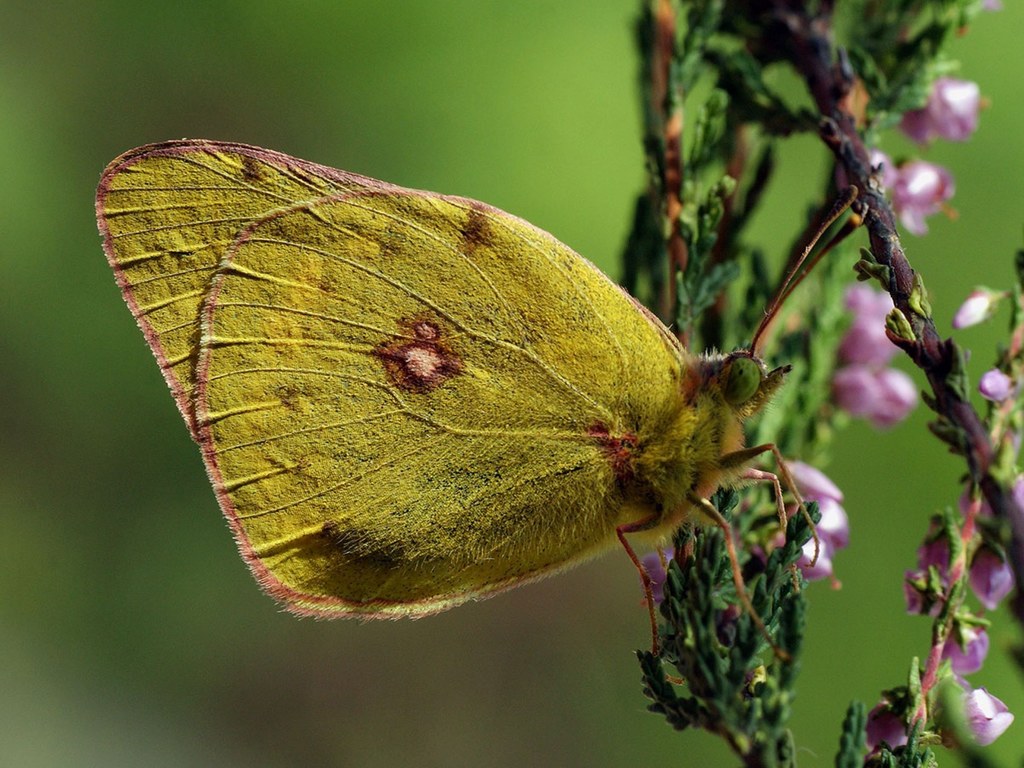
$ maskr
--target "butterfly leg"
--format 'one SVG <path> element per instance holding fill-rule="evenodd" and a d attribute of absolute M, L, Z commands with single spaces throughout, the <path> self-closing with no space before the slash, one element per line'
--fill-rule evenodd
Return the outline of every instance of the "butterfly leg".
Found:
<path fill-rule="evenodd" d="M 724 455 L 721 460 L 722 467 L 726 469 L 738 469 L 745 466 L 756 457 L 766 452 L 772 452 L 780 475 L 748 466 L 739 477 L 744 480 L 771 482 L 774 490 L 777 513 L 781 529 L 785 531 L 788 519 L 783 500 L 783 483 L 796 499 L 799 511 L 809 524 L 815 544 L 815 553 L 811 564 L 816 563 L 820 550 L 820 542 L 815 523 L 810 517 L 790 471 L 777 446 L 772 442 L 737 451 Z"/>
<path fill-rule="evenodd" d="M 739 598 L 745 609 L 773 651 L 777 658 L 787 662 L 790 658 L 788 653 L 776 645 L 768 631 L 763 621 L 755 609 L 749 597 L 741 571 L 732 528 L 730 524 L 710 501 L 690 493 L 688 500 L 704 514 L 718 527 L 722 530 L 728 554 L 732 567 L 733 582 Z"/>
<path fill-rule="evenodd" d="M 657 521 L 657 515 L 652 515 L 638 521 L 617 526 L 615 530 L 618 539 L 640 576 L 645 597 L 649 612 L 652 641 L 652 655 L 656 656 L 660 655 L 660 646 L 655 609 L 655 602 L 653 594 L 653 582 L 647 570 L 626 538 L 626 534 L 648 529 Z"/>

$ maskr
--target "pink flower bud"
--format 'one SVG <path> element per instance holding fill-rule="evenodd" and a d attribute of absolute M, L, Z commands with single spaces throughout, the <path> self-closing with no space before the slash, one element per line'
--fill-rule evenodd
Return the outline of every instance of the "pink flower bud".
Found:
<path fill-rule="evenodd" d="M 949 545 L 945 536 L 934 537 L 937 529 L 934 521 L 924 542 L 917 550 L 917 569 L 905 571 L 903 586 L 907 612 L 913 614 L 927 613 L 935 617 L 941 609 L 944 599 L 942 595 L 932 593 L 936 588 L 943 589 L 948 585 L 949 555 Z M 938 573 L 940 586 L 934 584 L 930 571 L 933 567 Z"/>
<path fill-rule="evenodd" d="M 818 502 L 821 517 L 816 526 L 818 544 L 812 539 L 805 543 L 802 555 L 798 563 L 808 581 L 823 579 L 831 575 L 833 571 L 832 559 L 835 551 L 847 547 L 849 540 L 849 520 L 840 503 L 843 499 L 842 491 L 823 472 L 803 462 L 794 461 L 787 464 L 799 491 L 805 500 Z"/>
<path fill-rule="evenodd" d="M 900 127 L 913 141 L 924 144 L 937 137 L 953 141 L 966 141 L 976 129 L 981 105 L 980 91 L 976 83 L 943 76 L 935 81 L 932 92 L 925 107 L 905 113 Z"/>
<path fill-rule="evenodd" d="M 875 289 L 864 283 L 854 283 L 847 288 L 844 293 L 844 307 L 858 318 L 864 317 L 884 323 L 887 316 L 894 306 L 889 294 Z"/>
<path fill-rule="evenodd" d="M 826 499 L 818 501 L 821 516 L 817 526 L 817 531 L 821 539 L 828 544 L 831 550 L 835 551 L 846 548 L 849 543 L 849 520 L 844 508 L 833 499 Z"/>
<path fill-rule="evenodd" d="M 979 627 L 966 627 L 961 631 L 962 638 L 952 637 L 948 638 L 943 648 L 942 658 L 950 660 L 953 672 L 959 675 L 965 675 L 978 671 L 982 666 L 989 650 L 989 638 L 984 629 Z M 963 640 L 963 648 L 959 641 Z"/>
<path fill-rule="evenodd" d="M 917 390 L 909 376 L 901 371 L 889 368 L 879 370 L 863 365 L 850 365 L 836 372 L 832 384 L 834 401 L 851 415 L 869 419 L 878 428 L 890 427 L 903 420 L 917 404 Z"/>
<path fill-rule="evenodd" d="M 917 389 L 909 375 L 899 370 L 891 368 L 887 368 L 878 372 L 878 379 L 880 395 L 878 404 L 869 418 L 876 427 L 881 428 L 891 427 L 906 418 L 916 405 L 918 398 Z"/>
<path fill-rule="evenodd" d="M 801 556 L 797 563 L 806 579 L 811 582 L 829 577 L 833 572 L 832 552 L 827 542 L 822 538 L 817 545 L 812 537 L 804 544 Z"/>
<path fill-rule="evenodd" d="M 898 177 L 898 172 L 895 165 L 889 156 L 880 150 L 876 149 L 871 149 L 869 153 L 869 158 L 873 169 L 877 169 L 879 173 L 879 180 L 883 190 L 891 189 L 895 184 Z"/>
<path fill-rule="evenodd" d="M 1013 396 L 1015 388 L 1013 381 L 1010 377 L 998 369 L 994 368 L 984 373 L 980 378 L 978 388 L 982 396 L 988 400 L 996 402 L 1000 402 Z"/>
<path fill-rule="evenodd" d="M 883 700 L 868 713 L 866 727 L 866 744 L 869 750 L 877 750 L 883 743 L 893 748 L 905 745 L 907 741 L 906 727 L 901 718 L 891 711 L 889 703 Z"/>
<path fill-rule="evenodd" d="M 985 608 L 993 611 L 1014 587 L 1014 577 L 1009 564 L 999 555 L 987 547 L 983 547 L 977 551 L 971 563 L 969 574 L 969 583 L 976 596 Z"/>
<path fill-rule="evenodd" d="M 884 318 L 880 321 L 860 315 L 851 325 L 840 342 L 838 349 L 838 357 L 843 362 L 870 365 L 884 365 L 890 362 L 899 350 L 886 335 Z"/>
<path fill-rule="evenodd" d="M 664 598 L 663 588 L 667 577 L 667 573 L 665 568 L 662 563 L 662 554 L 666 563 L 672 559 L 672 550 L 661 550 L 661 554 L 657 551 L 645 554 L 641 559 L 641 563 L 652 581 L 652 593 L 656 603 L 660 603 Z"/>
<path fill-rule="evenodd" d="M 1015 718 L 1002 701 L 988 693 L 985 688 L 978 688 L 965 693 L 964 703 L 965 713 L 968 725 L 977 743 L 982 746 L 990 744 L 1006 731 Z"/>
<path fill-rule="evenodd" d="M 815 467 L 800 461 L 791 461 L 786 464 L 802 496 L 808 500 L 822 501 L 826 499 L 831 499 L 838 502 L 842 502 L 844 497 L 842 492 L 829 477 Z"/>
<path fill-rule="evenodd" d="M 847 309 L 853 313 L 855 319 L 839 345 L 838 355 L 842 362 L 884 365 L 889 362 L 898 351 L 897 347 L 890 341 L 885 331 L 886 318 L 893 307 L 892 299 L 888 294 L 874 289 L 866 284 L 857 283 L 847 288 L 844 295 L 844 303 Z"/>
<path fill-rule="evenodd" d="M 1012 497 L 1021 510 L 1024 510 L 1024 474 L 1016 476 L 1011 491 Z M 969 487 L 965 489 L 959 500 L 958 505 L 960 511 L 963 515 L 967 514 L 971 502 L 970 491 Z M 992 509 L 983 495 L 980 499 L 980 508 L 977 514 L 982 517 L 992 517 Z"/>
<path fill-rule="evenodd" d="M 990 319 L 995 313 L 1001 300 L 1006 295 L 1001 292 L 992 291 L 982 287 L 973 289 L 954 316 L 952 324 L 954 329 L 960 329 L 972 326 Z"/>
<path fill-rule="evenodd" d="M 966 141 L 976 129 L 981 105 L 980 89 L 976 83 L 947 77 L 937 79 L 928 107 L 932 118 L 933 128 L 939 137 L 952 141 Z"/>
<path fill-rule="evenodd" d="M 928 575 L 924 570 L 907 570 L 904 575 L 903 587 L 906 609 L 906 613 L 914 615 L 926 613 L 924 594 L 918 584 L 926 583 Z M 936 616 L 942 606 L 938 603 L 929 606 L 928 614 Z"/>
<path fill-rule="evenodd" d="M 900 130 L 913 141 L 920 144 L 924 144 L 930 141 L 933 137 L 933 132 L 930 123 L 929 114 L 926 106 L 922 108 L 906 112 L 903 116 L 900 123 Z"/>
<path fill-rule="evenodd" d="M 953 196 L 955 189 L 953 178 L 945 168 L 922 160 L 916 160 L 901 166 L 896 180 L 892 188 L 893 205 L 903 224 L 912 234 L 923 235 L 928 232 L 925 217 L 939 212 L 945 202 Z"/>
<path fill-rule="evenodd" d="M 943 577 L 944 582 L 949 566 L 949 544 L 944 535 L 929 541 L 927 540 L 917 549 L 917 561 L 919 569 L 926 570 L 934 566 Z"/>

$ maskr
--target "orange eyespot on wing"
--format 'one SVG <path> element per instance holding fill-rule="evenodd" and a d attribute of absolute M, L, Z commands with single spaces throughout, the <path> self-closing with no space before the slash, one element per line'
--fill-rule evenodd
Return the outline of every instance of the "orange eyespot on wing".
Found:
<path fill-rule="evenodd" d="M 418 393 L 428 393 L 462 371 L 462 361 L 445 343 L 440 326 L 429 320 L 399 320 L 399 326 L 408 328 L 411 337 L 384 342 L 373 351 L 382 362 L 392 383 L 404 391 Z"/>

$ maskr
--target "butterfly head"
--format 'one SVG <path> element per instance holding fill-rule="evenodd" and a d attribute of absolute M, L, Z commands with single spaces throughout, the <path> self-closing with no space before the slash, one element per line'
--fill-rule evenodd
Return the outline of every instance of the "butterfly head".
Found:
<path fill-rule="evenodd" d="M 784 381 L 786 374 L 791 370 L 790 366 L 783 366 L 770 370 L 763 361 L 748 350 L 739 350 L 720 359 L 719 366 L 715 374 L 723 399 L 736 413 L 739 418 L 744 419 L 759 411 L 771 398 Z"/>

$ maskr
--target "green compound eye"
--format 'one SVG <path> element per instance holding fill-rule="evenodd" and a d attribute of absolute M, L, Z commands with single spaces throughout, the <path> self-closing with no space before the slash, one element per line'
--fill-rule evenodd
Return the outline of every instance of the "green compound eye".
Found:
<path fill-rule="evenodd" d="M 723 392 L 726 401 L 734 406 L 747 402 L 756 394 L 762 382 L 762 374 L 759 365 L 748 357 L 736 357 L 729 362 Z"/>

